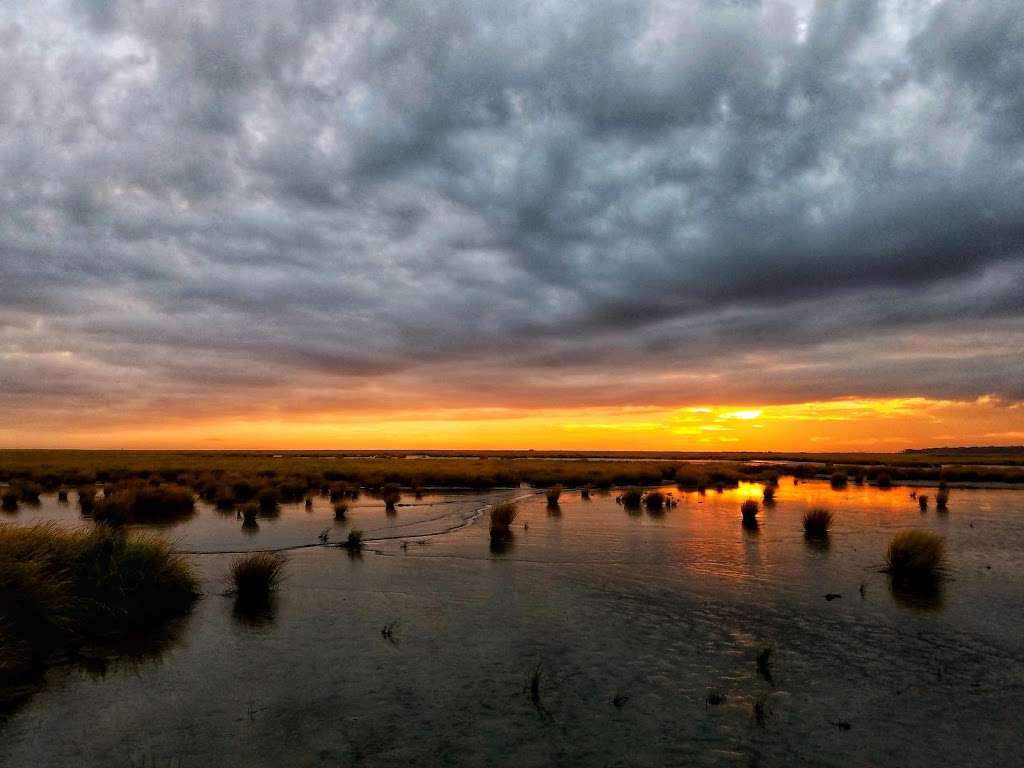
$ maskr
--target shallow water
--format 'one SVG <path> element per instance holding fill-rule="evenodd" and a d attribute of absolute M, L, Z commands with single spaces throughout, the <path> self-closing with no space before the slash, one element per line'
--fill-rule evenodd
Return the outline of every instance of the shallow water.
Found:
<path fill-rule="evenodd" d="M 434 495 L 387 517 L 379 500 L 363 498 L 346 526 L 335 526 L 329 503 L 319 500 L 312 514 L 290 505 L 251 534 L 241 532 L 238 521 L 206 507 L 166 532 L 184 550 L 256 549 L 312 544 L 325 527 L 339 541 L 352 525 L 373 532 L 371 550 L 356 558 L 331 547 L 290 551 L 287 578 L 267 615 L 246 618 L 221 591 L 231 555 L 197 555 L 207 594 L 158 659 L 95 669 L 54 669 L 43 688 L 0 727 L 0 766 L 311 765 L 1017 765 L 1024 761 L 1019 715 L 1024 697 L 1024 491 L 954 489 L 948 514 L 920 513 L 907 488 L 832 490 L 822 483 L 783 480 L 773 507 L 762 510 L 756 532 L 740 526 L 739 503 L 762 492 L 754 485 L 706 496 L 671 489 L 682 503 L 660 515 L 627 512 L 610 494 L 585 501 L 568 491 L 555 511 L 538 495 L 521 502 L 512 545 L 491 553 L 485 520 L 474 516 L 485 502 L 523 492 Z M 947 537 L 951 569 L 938 592 L 895 593 L 880 565 L 891 534 L 907 527 L 933 528 Z M 806 508 L 821 503 L 837 515 L 828 546 L 807 544 L 799 523 Z M 78 519 L 75 508 L 48 499 L 7 520 Z M 769 680 L 757 670 L 756 652 L 771 645 Z M 539 698 L 533 701 L 528 678 L 540 669 Z M 724 704 L 707 704 L 709 690 L 724 695 Z M 380 631 L 396 621 L 390 642 Z"/>

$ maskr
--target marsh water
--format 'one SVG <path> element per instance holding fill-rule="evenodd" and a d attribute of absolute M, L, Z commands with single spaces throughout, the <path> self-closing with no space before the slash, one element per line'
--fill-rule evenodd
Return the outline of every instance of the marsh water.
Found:
<path fill-rule="evenodd" d="M 585 499 L 567 490 L 556 509 L 529 489 L 406 496 L 392 516 L 378 499 L 363 496 L 341 523 L 323 498 L 311 510 L 290 504 L 245 532 L 236 518 L 201 504 L 193 517 L 161 530 L 192 557 L 204 580 L 205 596 L 158 650 L 141 658 L 52 669 L 40 689 L 0 724 L 0 766 L 93 766 L 578 765 L 903 766 L 1024 764 L 1024 490 L 953 489 L 948 513 L 921 512 L 908 487 L 831 489 L 826 482 L 781 480 L 774 505 L 761 510 L 757 529 L 741 526 L 741 500 L 762 497 L 759 484 L 703 495 L 667 488 L 681 503 L 659 514 L 626 511 L 613 493 Z M 933 529 L 948 539 L 949 572 L 936 589 L 899 590 L 881 570 L 886 543 L 895 532 L 912 526 Z M 234 551 L 288 548 L 287 576 L 270 607 L 258 616 L 239 613 L 223 582 Z M 484 508 L 507 497 L 520 499 L 512 543 L 492 551 Z M 24 507 L 4 520 L 81 522 L 76 508 L 45 495 L 39 507 Z M 836 516 L 828 542 L 805 541 L 800 520 L 809 506 L 827 506 Z M 321 532 L 340 542 L 352 526 L 365 530 L 369 547 L 359 556 L 317 542 Z"/>

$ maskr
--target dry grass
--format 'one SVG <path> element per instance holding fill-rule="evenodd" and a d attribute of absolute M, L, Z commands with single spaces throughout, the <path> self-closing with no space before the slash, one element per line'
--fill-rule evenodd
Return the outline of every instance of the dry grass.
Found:
<path fill-rule="evenodd" d="M 927 530 L 914 529 L 901 532 L 894 536 L 889 545 L 886 554 L 887 571 L 895 576 L 934 578 L 940 574 L 945 564 L 946 553 L 944 537 Z"/>

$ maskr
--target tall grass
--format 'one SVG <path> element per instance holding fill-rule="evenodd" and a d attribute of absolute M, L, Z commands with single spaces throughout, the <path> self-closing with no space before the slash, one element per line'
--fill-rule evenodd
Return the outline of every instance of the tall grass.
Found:
<path fill-rule="evenodd" d="M 936 496 L 936 506 L 937 510 L 942 511 L 948 510 L 949 490 L 941 487 L 940 488 Z"/>
<path fill-rule="evenodd" d="M 346 519 L 347 514 L 349 507 L 347 502 L 343 501 L 339 501 L 334 503 L 333 507 L 335 520 L 342 520 Z"/>
<path fill-rule="evenodd" d="M 0 495 L 0 509 L 7 511 L 15 511 L 18 509 L 19 495 L 15 490 L 9 488 Z"/>
<path fill-rule="evenodd" d="M 848 484 L 848 477 L 846 472 L 834 472 L 830 478 L 830 483 L 832 488 L 838 490 L 845 489 Z"/>
<path fill-rule="evenodd" d="M 886 552 L 886 570 L 894 576 L 933 579 L 940 574 L 944 566 L 946 557 L 945 542 L 942 536 L 927 530 L 915 529 L 897 533 L 891 541 Z"/>

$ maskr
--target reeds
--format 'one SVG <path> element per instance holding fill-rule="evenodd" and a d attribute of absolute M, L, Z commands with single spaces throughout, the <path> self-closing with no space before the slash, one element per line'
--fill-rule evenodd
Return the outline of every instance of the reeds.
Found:
<path fill-rule="evenodd" d="M 829 510 L 822 508 L 812 508 L 805 513 L 803 519 L 803 527 L 805 535 L 809 538 L 816 538 L 821 539 L 827 537 L 833 520 L 833 515 Z"/>
<path fill-rule="evenodd" d="M 934 579 L 940 574 L 944 566 L 946 554 L 944 538 L 930 531 L 918 529 L 899 532 L 891 541 L 886 552 L 886 569 L 892 576 Z"/>

